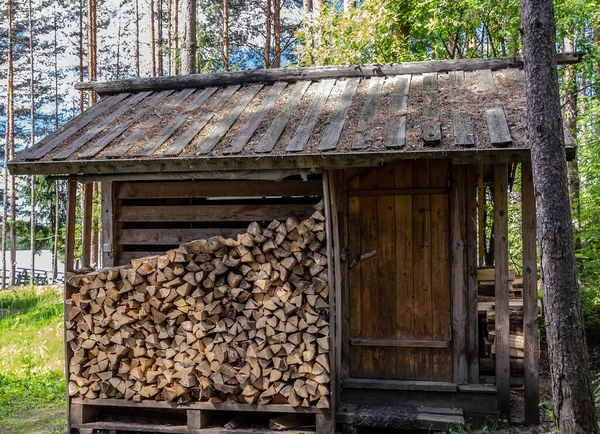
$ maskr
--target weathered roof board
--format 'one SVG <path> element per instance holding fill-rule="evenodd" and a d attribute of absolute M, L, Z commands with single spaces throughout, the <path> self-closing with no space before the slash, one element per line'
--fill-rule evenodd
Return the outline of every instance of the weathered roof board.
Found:
<path fill-rule="evenodd" d="M 490 154 L 523 155 L 528 151 L 525 120 L 524 74 L 521 69 L 510 68 L 493 71 L 489 69 L 409 74 L 399 73 L 382 76 L 325 78 L 321 80 L 300 79 L 191 88 L 122 92 L 104 97 L 100 102 L 31 148 L 18 154 L 9 166 L 13 173 L 52 173 L 56 174 L 160 171 L 263 168 L 340 167 L 369 156 L 390 160 L 397 158 L 432 158 L 443 155 Z"/>

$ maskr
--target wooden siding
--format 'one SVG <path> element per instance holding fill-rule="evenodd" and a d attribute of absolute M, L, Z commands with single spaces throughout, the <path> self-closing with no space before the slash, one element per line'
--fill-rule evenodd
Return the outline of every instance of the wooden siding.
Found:
<path fill-rule="evenodd" d="M 453 376 L 449 333 L 451 321 L 450 306 L 448 169 L 448 162 L 444 160 L 390 163 L 377 169 L 366 170 L 349 180 L 348 210 L 350 311 L 350 377 L 451 381 Z M 369 191 L 376 194 L 360 194 Z"/>
<path fill-rule="evenodd" d="M 321 199 L 323 186 L 320 179 L 301 180 L 293 178 L 278 182 L 252 181 L 166 181 L 144 182 L 114 182 L 114 233 L 105 232 L 105 236 L 112 238 L 102 240 L 108 250 L 112 250 L 116 265 L 125 264 L 133 258 L 161 253 L 182 243 L 218 235 L 234 237 L 246 228 L 250 222 L 256 221 L 268 224 L 273 219 L 284 220 L 288 217 L 308 218 L 314 210 L 313 205 Z"/>

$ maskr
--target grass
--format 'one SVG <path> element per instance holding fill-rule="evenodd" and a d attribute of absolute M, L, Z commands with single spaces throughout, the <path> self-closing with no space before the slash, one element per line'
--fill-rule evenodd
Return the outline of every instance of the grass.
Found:
<path fill-rule="evenodd" d="M 66 426 L 66 405 L 63 360 L 64 361 L 61 290 L 51 287 L 42 287 L 35 290 L 23 288 L 8 290 L 0 292 L 0 434 L 17 433 L 21 434 L 62 433 Z"/>

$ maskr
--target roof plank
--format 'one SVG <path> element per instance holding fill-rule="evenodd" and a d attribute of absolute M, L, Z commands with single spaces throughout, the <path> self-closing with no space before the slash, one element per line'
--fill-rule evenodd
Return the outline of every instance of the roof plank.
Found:
<path fill-rule="evenodd" d="M 361 116 L 358 123 L 357 129 L 352 146 L 353 149 L 363 149 L 371 147 L 373 131 L 371 125 L 376 116 L 385 78 L 383 77 L 375 77 L 370 79 L 369 80 L 369 85 L 367 89 L 367 94 L 365 102 L 362 109 Z"/>
<path fill-rule="evenodd" d="M 406 116 L 391 116 L 388 121 L 388 133 L 386 143 L 386 148 L 401 148 L 406 146 Z"/>
<path fill-rule="evenodd" d="M 425 121 L 422 126 L 422 135 L 424 142 L 424 146 L 438 146 L 441 141 L 441 127 L 439 122 L 433 121 Z"/>
<path fill-rule="evenodd" d="M 343 128 L 346 118 L 346 113 L 360 82 L 360 78 L 351 78 L 345 81 L 337 81 L 344 87 L 341 95 L 336 104 L 335 110 L 330 119 L 329 125 L 323 136 L 318 149 L 322 151 L 335 149 Z"/>
<path fill-rule="evenodd" d="M 254 151 L 260 153 L 271 152 L 274 148 L 278 140 L 300 102 L 304 94 L 310 85 L 311 81 L 300 81 L 294 85 L 294 88 L 291 94 L 287 100 L 283 109 L 277 117 L 273 121 L 265 133 L 256 147 Z"/>
<path fill-rule="evenodd" d="M 139 108 L 128 118 L 115 127 L 106 135 L 101 138 L 95 143 L 82 152 L 79 157 L 83 159 L 92 158 L 96 156 L 114 140 L 116 139 L 132 125 L 140 119 L 150 110 L 173 92 L 174 91 L 164 91 L 156 93 L 150 97 L 146 107 L 139 109 Z"/>
<path fill-rule="evenodd" d="M 472 118 L 468 115 L 456 115 L 453 119 L 453 126 L 454 142 L 456 146 L 467 147 L 475 147 L 475 137 Z"/>
<path fill-rule="evenodd" d="M 449 73 L 449 77 L 450 87 L 455 88 L 463 86 L 465 81 L 465 76 L 464 71 L 450 71 Z"/>
<path fill-rule="evenodd" d="M 394 88 L 392 97 L 391 110 L 394 112 L 403 111 L 407 110 L 411 79 L 411 75 L 399 75 L 393 78 Z"/>
<path fill-rule="evenodd" d="M 239 85 L 234 85 L 221 90 L 218 94 L 216 99 L 207 109 L 209 110 L 198 116 L 198 117 L 172 144 L 164 154 L 166 156 L 176 156 L 180 154 L 188 143 L 190 143 L 195 137 L 213 117 L 216 112 L 227 102 L 240 87 Z"/>
<path fill-rule="evenodd" d="M 295 134 L 288 145 L 286 150 L 290 152 L 298 152 L 303 150 L 307 143 L 333 87 L 335 81 L 333 78 L 328 80 L 324 80 L 320 83 L 320 87 L 306 112 L 304 117 Z"/>
<path fill-rule="evenodd" d="M 496 84 L 491 70 L 488 69 L 484 70 L 480 70 L 475 73 L 478 79 L 479 88 L 482 90 L 488 91 L 496 89 Z"/>
<path fill-rule="evenodd" d="M 210 153 L 223 137 L 254 98 L 258 92 L 262 89 L 263 85 L 261 84 L 249 86 L 244 92 L 244 94 L 236 104 L 214 129 L 204 140 L 200 145 L 196 153 L 199 154 L 205 154 Z"/>
<path fill-rule="evenodd" d="M 86 126 L 97 119 L 97 117 L 101 115 L 129 96 L 129 93 L 122 93 L 120 94 L 101 99 L 102 100 L 83 113 L 83 114 L 67 124 L 67 128 L 58 134 L 54 136 L 47 142 L 44 140 L 38 143 L 36 147 L 30 150 L 23 152 L 19 157 L 26 160 L 36 160 L 42 158 L 54 149 L 61 143 L 67 140 Z"/>
<path fill-rule="evenodd" d="M 197 89 L 187 89 L 180 92 L 174 100 L 160 105 L 155 103 L 151 111 L 154 110 L 154 112 L 138 126 L 127 136 L 123 140 L 118 146 L 110 150 L 106 157 L 113 158 L 121 157 L 137 144 L 143 141 L 143 146 L 148 145 L 147 135 L 158 122 L 170 111 L 174 109 L 186 100 Z"/>
<path fill-rule="evenodd" d="M 512 139 L 506 118 L 503 108 L 499 107 L 497 107 L 486 110 L 486 117 L 489 135 L 492 146 L 497 147 L 504 147 L 512 145 Z"/>
<path fill-rule="evenodd" d="M 135 95 L 127 100 L 125 102 L 122 106 L 108 114 L 101 122 L 97 123 L 74 141 L 51 158 L 54 160 L 63 160 L 69 158 L 74 153 L 91 141 L 107 127 L 133 108 L 152 93 L 151 91 L 146 91 Z"/>
<path fill-rule="evenodd" d="M 273 85 L 257 110 L 241 129 L 229 145 L 224 151 L 225 154 L 235 154 L 239 153 L 254 134 L 264 119 L 271 110 L 275 102 L 284 89 L 287 87 L 287 83 L 279 82 Z"/>
<path fill-rule="evenodd" d="M 188 119 L 189 113 L 201 107 L 203 103 L 219 89 L 215 87 L 211 87 L 203 90 L 184 108 L 182 112 L 167 124 L 163 128 L 157 135 L 143 145 L 134 155 L 139 156 L 151 155 L 153 153 L 174 134 L 177 129 Z"/>
<path fill-rule="evenodd" d="M 422 136 L 424 146 L 432 147 L 440 145 L 441 141 L 441 126 L 439 120 L 438 91 L 438 73 L 427 73 L 423 75 L 422 91 L 423 103 L 423 113 L 426 119 L 422 126 Z"/>

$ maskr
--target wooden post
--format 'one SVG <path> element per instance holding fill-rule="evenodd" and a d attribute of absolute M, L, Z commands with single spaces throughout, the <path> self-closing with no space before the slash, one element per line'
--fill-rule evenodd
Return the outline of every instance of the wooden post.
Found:
<path fill-rule="evenodd" d="M 452 330 L 454 369 L 454 382 L 458 384 L 466 384 L 468 380 L 468 305 L 467 280 L 466 273 L 467 269 L 466 256 L 467 241 L 466 232 L 466 166 L 453 166 L 452 171 L 451 196 L 451 206 L 452 212 L 451 216 L 452 264 L 452 301 L 453 317 Z"/>
<path fill-rule="evenodd" d="M 510 391 L 509 320 L 508 260 L 508 219 L 507 200 L 508 178 L 508 164 L 495 164 L 494 169 L 494 250 L 495 272 L 495 307 L 496 311 L 495 322 L 496 336 L 495 340 L 496 352 L 496 384 L 498 391 L 498 397 L 499 411 L 507 417 L 510 417 Z"/>
<path fill-rule="evenodd" d="M 67 213 L 66 232 L 65 255 L 65 279 L 66 277 L 66 272 L 71 271 L 75 268 L 75 234 L 77 195 L 77 181 L 73 180 L 69 180 L 68 185 L 68 206 Z"/>
<path fill-rule="evenodd" d="M 536 230 L 536 211 L 531 161 L 522 164 L 521 172 L 522 178 L 522 235 L 523 257 L 523 284 L 524 346 L 525 350 L 524 359 L 525 414 L 525 423 L 530 424 L 539 424 L 539 347 L 537 277 Z"/>
<path fill-rule="evenodd" d="M 467 271 L 467 289 L 468 319 L 468 352 L 469 368 L 468 379 L 470 384 L 479 384 L 479 347 L 478 318 L 478 292 L 477 269 L 477 251 L 478 247 L 477 232 L 477 185 L 478 181 L 477 172 L 477 166 L 467 166 L 466 171 L 465 193 L 466 197 L 466 222 L 467 226 L 466 230 L 467 248 L 466 253 L 467 259 L 466 263 Z"/>
<path fill-rule="evenodd" d="M 84 201 L 83 220 L 82 243 L 82 267 L 90 267 L 91 261 L 92 228 L 93 208 L 93 183 L 88 183 L 84 185 Z"/>
<path fill-rule="evenodd" d="M 485 258 L 485 229 L 484 220 L 485 198 L 484 176 L 484 172 L 485 166 L 481 163 L 478 168 L 478 205 L 477 203 L 478 211 L 478 230 L 479 252 L 478 265 L 483 267 Z"/>
<path fill-rule="evenodd" d="M 109 181 L 101 182 L 101 200 L 102 212 L 101 216 L 102 224 L 102 267 L 110 267 L 115 265 L 115 257 L 114 222 L 114 183 Z"/>
<path fill-rule="evenodd" d="M 326 235 L 326 245 L 328 261 L 329 309 L 330 345 L 329 353 L 330 363 L 330 408 L 333 415 L 335 413 L 337 398 L 337 369 L 336 362 L 338 359 L 337 354 L 340 350 L 336 346 L 336 332 L 337 328 L 336 319 L 336 295 L 334 289 L 336 285 L 336 280 L 334 276 L 334 272 L 337 268 L 334 263 L 335 254 L 333 253 L 334 245 L 334 240 L 333 233 L 335 226 L 333 226 L 332 209 L 332 186 L 330 180 L 330 173 L 327 171 L 322 174 L 323 180 L 323 194 L 324 208 L 326 223 L 325 227 Z M 319 419 L 317 419 L 317 432 L 320 434 L 335 434 L 332 424 L 321 423 L 321 427 L 319 430 Z"/>

